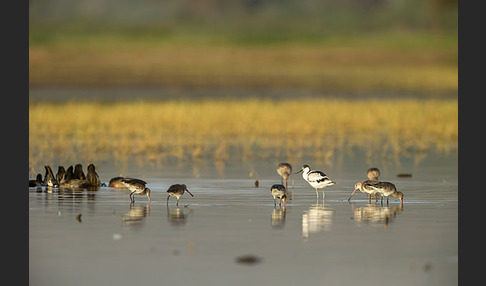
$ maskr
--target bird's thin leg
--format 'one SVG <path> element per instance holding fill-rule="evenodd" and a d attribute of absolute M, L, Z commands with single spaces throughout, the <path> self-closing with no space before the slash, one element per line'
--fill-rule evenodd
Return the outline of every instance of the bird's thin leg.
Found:
<path fill-rule="evenodd" d="M 177 198 L 177 202 L 176 205 L 177 207 L 180 199 L 181 198 Z"/>
<path fill-rule="evenodd" d="M 389 202 L 389 197 L 387 195 L 387 207 Z"/>
<path fill-rule="evenodd" d="M 274 198 L 274 206 L 276 206 L 276 198 Z"/>
<path fill-rule="evenodd" d="M 169 200 L 170 196 L 170 194 L 167 198 L 166 205 L 168 205 Z"/>

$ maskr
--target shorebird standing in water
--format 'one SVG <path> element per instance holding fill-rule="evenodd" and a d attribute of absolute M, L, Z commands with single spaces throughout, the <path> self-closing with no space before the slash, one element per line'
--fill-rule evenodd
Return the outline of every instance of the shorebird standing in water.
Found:
<path fill-rule="evenodd" d="M 186 185 L 184 184 L 174 184 L 169 187 L 167 191 L 169 194 L 167 198 L 167 204 L 168 206 L 169 199 L 171 196 L 176 198 L 177 200 L 177 204 L 176 202 L 177 207 L 179 202 L 181 196 L 182 196 L 185 191 L 189 193 L 193 198 L 195 196 L 188 190 Z"/>
<path fill-rule="evenodd" d="M 277 168 L 277 173 L 281 176 L 285 183 L 285 187 L 287 190 L 287 181 L 289 177 L 292 173 L 292 166 L 288 163 L 284 162 L 279 164 Z"/>
<path fill-rule="evenodd" d="M 370 180 L 378 181 L 378 177 L 380 176 L 380 172 L 378 168 L 372 167 L 367 170 L 367 176 L 369 179 Z"/>
<path fill-rule="evenodd" d="M 309 166 L 307 165 L 303 165 L 302 169 L 298 172 L 295 174 L 302 172 L 303 172 L 302 176 L 304 180 L 306 180 L 314 189 L 315 187 L 317 199 L 319 198 L 318 193 L 318 189 L 323 189 L 326 187 L 329 186 L 336 184 L 337 183 L 330 179 L 327 175 L 320 171 L 316 170 L 311 170 Z M 324 190 L 322 191 L 323 195 L 323 200 L 325 195 Z"/>
<path fill-rule="evenodd" d="M 274 199 L 274 206 L 276 206 L 276 200 L 278 197 L 279 201 L 279 206 L 281 206 L 283 200 L 283 202 L 285 207 L 286 203 L 286 200 L 287 196 L 286 192 L 286 188 L 284 185 L 278 184 L 273 184 L 271 188 L 271 193 Z"/>
<path fill-rule="evenodd" d="M 151 190 L 150 189 L 145 187 L 146 186 L 146 182 L 142 180 L 133 178 L 122 178 L 120 182 L 131 192 L 129 196 L 132 203 L 136 202 L 133 195 L 136 194 L 143 195 L 147 195 L 149 202 L 151 202 L 150 194 Z"/>
<path fill-rule="evenodd" d="M 400 199 L 401 204 L 403 204 L 403 193 L 396 190 L 395 185 L 389 182 L 384 182 L 368 180 L 362 183 L 358 181 L 355 185 L 355 188 L 348 200 L 349 201 L 357 189 L 364 193 L 368 193 L 371 201 L 371 195 L 376 195 L 380 194 L 382 196 L 381 201 L 383 203 L 383 196 L 387 197 L 387 205 L 388 203 L 388 197 L 391 196 L 396 197 Z"/>
<path fill-rule="evenodd" d="M 399 191 L 397 191 L 396 187 L 393 183 L 387 182 L 380 182 L 373 186 L 381 195 L 382 196 L 381 201 L 382 203 L 384 195 L 387 199 L 387 205 L 389 200 L 389 196 L 395 197 L 399 199 L 400 199 L 400 203 L 403 204 L 403 193 Z"/>
<path fill-rule="evenodd" d="M 371 200 L 372 196 L 376 196 L 379 194 L 377 190 L 371 187 L 374 184 L 378 183 L 380 181 L 367 180 L 363 182 L 356 182 L 355 185 L 353 192 L 349 198 L 348 199 L 349 202 L 351 198 L 354 195 L 355 191 L 359 189 L 362 193 L 367 193 L 368 195 L 369 202 L 371 203 Z"/>

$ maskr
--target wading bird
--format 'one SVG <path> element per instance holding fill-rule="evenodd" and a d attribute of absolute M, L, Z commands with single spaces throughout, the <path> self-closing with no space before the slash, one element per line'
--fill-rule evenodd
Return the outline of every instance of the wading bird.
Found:
<path fill-rule="evenodd" d="M 354 194 L 356 190 L 360 190 L 363 193 L 367 193 L 368 195 L 369 202 L 371 202 L 371 200 L 372 196 L 376 196 L 379 194 L 377 190 L 376 189 L 371 187 L 374 184 L 379 183 L 379 181 L 367 180 L 363 182 L 356 182 L 355 185 L 353 192 L 349 198 L 348 199 L 349 202 L 351 198 Z"/>
<path fill-rule="evenodd" d="M 125 178 L 121 179 L 121 184 L 123 184 L 130 191 L 130 195 L 129 196 L 132 203 L 135 202 L 134 195 L 135 194 L 143 195 L 147 195 L 149 202 L 151 202 L 150 194 L 151 190 L 150 189 L 146 187 L 146 182 L 142 180 L 134 178 Z"/>
<path fill-rule="evenodd" d="M 389 200 L 389 196 L 395 197 L 399 199 L 400 199 L 400 203 L 403 204 L 403 198 L 404 196 L 402 192 L 398 191 L 397 190 L 395 185 L 389 182 L 379 182 L 376 186 L 372 186 L 382 195 L 381 202 L 383 202 L 383 197 L 387 197 L 387 205 Z"/>
<path fill-rule="evenodd" d="M 277 173 L 281 176 L 285 183 L 284 183 L 286 190 L 287 188 L 287 181 L 289 177 L 292 173 L 292 166 L 288 163 L 284 162 L 279 164 L 277 168 Z"/>
<path fill-rule="evenodd" d="M 311 170 L 309 166 L 307 165 L 303 165 L 302 169 L 298 172 L 294 174 L 296 174 L 302 172 L 303 172 L 302 175 L 303 179 L 307 181 L 313 188 L 315 188 L 316 192 L 317 200 L 318 198 L 318 189 L 323 189 L 326 187 L 329 186 L 336 184 L 337 183 L 330 179 L 327 175 L 320 171 L 316 170 Z M 325 195 L 324 190 L 322 191 L 323 195 L 323 199 Z"/>
<path fill-rule="evenodd" d="M 193 198 L 194 196 L 187 188 L 185 184 L 174 184 L 169 187 L 167 191 L 169 194 L 167 198 L 167 204 L 168 206 L 169 198 L 171 197 L 175 197 L 177 200 L 177 204 L 176 202 L 177 207 L 179 202 L 181 196 L 182 196 L 185 191 L 189 193 Z"/>
<path fill-rule="evenodd" d="M 378 181 L 378 177 L 380 176 L 380 172 L 378 168 L 372 167 L 367 170 L 367 178 L 368 176 L 369 180 L 373 180 Z"/>
<path fill-rule="evenodd" d="M 273 196 L 274 200 L 274 207 L 276 204 L 276 200 L 278 197 L 279 201 L 279 206 L 281 206 L 283 200 L 284 205 L 286 205 L 286 188 L 284 185 L 278 184 L 273 184 L 271 188 L 271 195 Z"/>

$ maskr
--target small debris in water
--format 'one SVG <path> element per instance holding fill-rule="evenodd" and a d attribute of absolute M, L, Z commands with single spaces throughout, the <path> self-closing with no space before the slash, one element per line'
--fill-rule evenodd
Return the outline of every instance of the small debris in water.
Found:
<path fill-rule="evenodd" d="M 194 252 L 194 242 L 191 240 L 189 240 L 188 245 L 188 253 L 191 254 Z"/>
<path fill-rule="evenodd" d="M 122 235 L 118 233 L 113 233 L 112 238 L 114 240 L 120 240 L 122 237 Z"/>
<path fill-rule="evenodd" d="M 81 218 L 82 214 L 80 214 L 82 213 L 78 214 L 77 218 L 78 222 L 82 223 L 80 222 L 82 222 Z"/>
<path fill-rule="evenodd" d="M 243 256 L 237 257 L 236 262 L 241 264 L 252 265 L 261 262 L 261 260 L 260 258 L 253 255 L 247 255 Z"/>
<path fill-rule="evenodd" d="M 424 266 L 424 272 L 429 272 L 431 270 L 432 266 L 430 263 L 426 263 Z"/>
<path fill-rule="evenodd" d="M 400 173 L 396 175 L 398 176 L 396 177 L 407 178 L 412 177 L 412 174 L 408 173 Z"/>
<path fill-rule="evenodd" d="M 255 180 L 255 184 L 254 182 L 256 188 L 260 187 L 259 186 L 259 181 L 257 180 Z"/>

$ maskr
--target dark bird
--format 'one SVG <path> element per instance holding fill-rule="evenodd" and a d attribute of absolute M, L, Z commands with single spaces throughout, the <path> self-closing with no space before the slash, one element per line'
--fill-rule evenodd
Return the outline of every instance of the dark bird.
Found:
<path fill-rule="evenodd" d="M 194 196 L 187 188 L 185 184 L 174 184 L 169 187 L 167 191 L 169 194 L 167 198 L 167 204 L 168 206 L 169 199 L 171 196 L 177 198 L 177 202 L 176 205 L 178 205 L 180 198 L 186 190 L 193 198 Z"/>
<path fill-rule="evenodd" d="M 86 177 L 83 171 L 82 166 L 81 164 L 76 164 L 74 168 L 74 179 L 78 179 L 85 180 L 86 178 Z"/>
<path fill-rule="evenodd" d="M 367 176 L 369 179 L 370 180 L 374 180 L 378 181 L 378 177 L 380 176 L 380 172 L 378 168 L 372 167 L 367 170 Z"/>
<path fill-rule="evenodd" d="M 58 170 L 56 175 L 56 179 L 60 185 L 61 184 L 63 183 L 67 180 L 65 180 L 66 171 L 64 167 L 62 166 L 58 166 Z"/>
<path fill-rule="evenodd" d="M 64 177 L 64 182 L 70 181 L 70 180 L 74 179 L 74 169 L 72 165 L 67 168 L 66 173 Z"/>
<path fill-rule="evenodd" d="M 89 164 L 87 170 L 87 174 L 86 179 L 90 182 L 92 187 L 99 187 L 101 186 L 101 182 L 98 175 L 95 170 L 95 166 L 93 164 Z"/>
<path fill-rule="evenodd" d="M 142 180 L 134 178 L 124 178 L 120 180 L 122 181 L 121 182 L 125 187 L 129 189 L 130 193 L 129 197 L 132 203 L 135 202 L 134 196 L 132 195 L 136 194 L 143 195 L 147 195 L 150 203 L 151 201 L 150 194 L 151 190 L 150 189 L 146 187 L 146 182 Z"/>
<path fill-rule="evenodd" d="M 279 201 L 279 206 L 281 206 L 283 200 L 285 206 L 286 202 L 286 189 L 284 185 L 279 184 L 275 184 L 273 185 L 272 186 L 270 191 L 274 199 L 274 205 L 276 205 L 276 200 L 278 197 Z"/>
<path fill-rule="evenodd" d="M 292 167 L 289 163 L 283 162 L 284 163 L 279 163 L 279 165 L 277 167 L 277 173 L 281 176 L 285 183 L 285 187 L 287 190 L 287 181 L 289 177 L 292 173 Z"/>
<path fill-rule="evenodd" d="M 71 180 L 63 182 L 63 183 L 59 185 L 59 187 L 64 188 L 91 188 L 92 186 L 90 182 L 88 180 L 84 179 L 85 180 L 79 179 L 71 179 Z"/>
<path fill-rule="evenodd" d="M 45 185 L 46 185 L 50 187 L 58 187 L 59 184 L 55 178 L 51 168 L 49 165 L 45 165 L 44 186 Z"/>
<path fill-rule="evenodd" d="M 38 173 L 35 180 L 29 180 L 29 187 L 34 187 L 43 186 L 42 174 Z"/>

